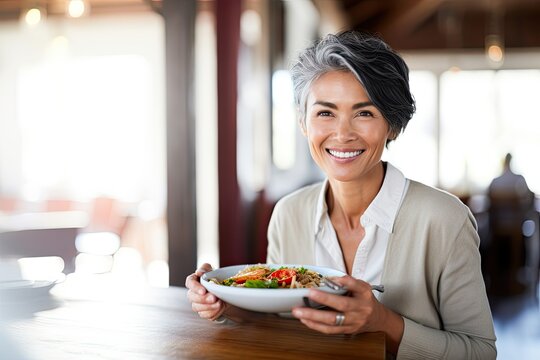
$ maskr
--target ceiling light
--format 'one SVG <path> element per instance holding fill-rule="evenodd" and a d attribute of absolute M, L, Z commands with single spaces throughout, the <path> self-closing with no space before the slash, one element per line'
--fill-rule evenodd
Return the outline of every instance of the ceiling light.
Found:
<path fill-rule="evenodd" d="M 36 7 L 32 8 L 27 11 L 24 17 L 25 22 L 30 26 L 34 26 L 38 24 L 41 21 L 42 17 L 42 13 L 40 9 Z"/>
<path fill-rule="evenodd" d="M 498 67 L 501 66 L 504 60 L 505 53 L 503 39 L 498 35 L 487 35 L 485 42 L 485 47 L 486 55 L 489 61 L 494 65 Z"/>
<path fill-rule="evenodd" d="M 503 59 L 503 51 L 500 45 L 490 45 L 488 49 L 487 50 L 489 59 L 495 62 L 501 62 Z"/>
<path fill-rule="evenodd" d="M 69 16 L 74 18 L 78 18 L 84 15 L 87 9 L 86 10 L 86 5 L 84 0 L 70 0 L 68 4 L 68 12 Z"/>
<path fill-rule="evenodd" d="M 485 53 L 489 63 L 494 67 L 497 68 L 501 67 L 503 63 L 505 55 L 504 40 L 504 9 L 501 4 L 492 8 L 489 20 L 487 23 L 485 42 Z"/>

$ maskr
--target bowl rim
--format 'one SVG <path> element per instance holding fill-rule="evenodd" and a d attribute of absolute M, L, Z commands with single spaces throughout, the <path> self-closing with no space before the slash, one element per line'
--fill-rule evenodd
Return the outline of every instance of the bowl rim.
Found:
<path fill-rule="evenodd" d="M 202 285 L 209 290 L 215 289 L 221 292 L 237 292 L 239 288 L 242 291 L 249 291 L 253 293 L 264 293 L 267 295 L 281 297 L 284 295 L 305 295 L 311 289 L 316 289 L 335 294 L 342 294 L 347 291 L 337 291 L 327 287 L 309 288 L 302 288 L 288 289 L 284 288 L 280 289 L 256 288 L 234 287 L 219 285 L 209 281 L 208 279 L 214 277 L 211 273 L 220 272 L 225 270 L 229 271 L 235 269 L 242 269 L 249 266 L 265 265 L 271 267 L 296 267 L 294 268 L 304 267 L 319 272 L 321 275 L 326 276 L 319 269 L 325 272 L 327 271 L 333 273 L 331 276 L 345 276 L 346 274 L 339 270 L 327 267 L 315 265 L 297 264 L 284 264 L 262 263 L 255 264 L 244 264 L 234 265 L 218 268 L 203 274 L 200 279 Z M 289 290 L 286 292 L 275 290 Z"/>

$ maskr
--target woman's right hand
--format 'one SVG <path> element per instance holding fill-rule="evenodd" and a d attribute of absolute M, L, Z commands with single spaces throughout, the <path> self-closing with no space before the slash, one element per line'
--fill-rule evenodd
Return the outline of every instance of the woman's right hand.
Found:
<path fill-rule="evenodd" d="M 203 274 L 212 270 L 212 266 L 206 262 L 194 273 L 187 277 L 185 284 L 188 289 L 187 296 L 192 305 L 193 311 L 197 312 L 201 318 L 212 320 L 215 320 L 223 314 L 228 304 L 217 298 L 214 294 L 208 292 L 200 283 L 200 278 Z"/>

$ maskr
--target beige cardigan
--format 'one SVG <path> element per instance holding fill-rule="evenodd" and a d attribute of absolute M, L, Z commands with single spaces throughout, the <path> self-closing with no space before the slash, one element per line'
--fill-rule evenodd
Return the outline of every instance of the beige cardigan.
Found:
<path fill-rule="evenodd" d="M 395 221 L 394 228 L 389 240 L 381 282 L 386 288 L 380 299 L 384 305 L 403 316 L 405 324 L 404 332 L 397 356 L 398 359 L 496 359 L 495 336 L 491 314 L 480 269 L 479 240 L 474 219 L 468 208 L 454 196 L 411 180 L 409 187 Z M 268 263 L 315 264 L 314 248 L 316 200 L 323 184 L 319 183 L 301 189 L 283 198 L 276 204 L 268 230 Z"/>

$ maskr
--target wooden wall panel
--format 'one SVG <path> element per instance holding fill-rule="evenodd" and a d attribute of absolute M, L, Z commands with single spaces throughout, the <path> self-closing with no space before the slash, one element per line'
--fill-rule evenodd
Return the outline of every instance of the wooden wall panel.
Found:
<path fill-rule="evenodd" d="M 167 211 L 170 284 L 183 286 L 187 275 L 196 269 L 197 253 L 195 163 L 194 102 L 193 95 L 194 43 L 194 27 L 196 12 L 196 0 L 165 0 L 163 4 L 163 13 L 165 21 L 166 58 L 167 126 Z"/>

